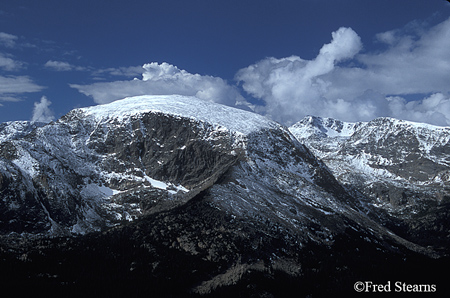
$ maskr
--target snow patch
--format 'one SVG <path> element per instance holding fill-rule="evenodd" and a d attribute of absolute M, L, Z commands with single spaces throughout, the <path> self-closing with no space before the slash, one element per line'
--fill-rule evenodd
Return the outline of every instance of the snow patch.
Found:
<path fill-rule="evenodd" d="M 29 153 L 29 152 L 20 147 L 18 149 L 18 154 L 19 158 L 12 161 L 12 162 L 20 168 L 23 172 L 28 173 L 33 179 L 39 172 L 39 164 Z"/>
<path fill-rule="evenodd" d="M 80 192 L 81 195 L 86 198 L 107 198 L 112 196 L 120 192 L 120 191 L 115 190 L 105 186 L 91 183 L 84 186 Z"/>
<path fill-rule="evenodd" d="M 184 187 L 180 185 L 173 185 L 172 183 L 168 183 L 151 178 L 147 176 L 143 177 L 150 183 L 152 187 L 164 190 L 166 190 L 170 193 L 173 194 L 175 194 L 179 191 L 186 192 L 190 191 Z"/>

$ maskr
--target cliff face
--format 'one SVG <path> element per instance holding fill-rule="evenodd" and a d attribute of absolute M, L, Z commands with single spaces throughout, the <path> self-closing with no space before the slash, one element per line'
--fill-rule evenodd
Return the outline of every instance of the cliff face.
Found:
<path fill-rule="evenodd" d="M 62 233 L 82 233 L 113 225 L 127 218 L 131 220 L 148 209 L 152 202 L 181 200 L 184 193 L 197 192 L 211 185 L 223 171 L 239 157 L 239 147 L 233 145 L 233 135 L 227 130 L 217 130 L 212 124 L 159 112 L 130 114 L 124 119 L 99 113 L 87 116 L 84 110 L 75 110 L 57 121 L 34 131 L 19 139 L 3 141 L 1 145 L 3 208 L 1 228 L 5 232 L 49 233 L 55 235 Z M 135 191 L 146 193 L 144 202 L 132 199 Z M 167 198 L 160 201 L 159 197 Z"/>

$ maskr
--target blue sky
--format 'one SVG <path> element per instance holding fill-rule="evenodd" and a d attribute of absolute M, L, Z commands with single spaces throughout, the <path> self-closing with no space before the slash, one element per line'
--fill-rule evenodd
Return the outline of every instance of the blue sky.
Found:
<path fill-rule="evenodd" d="M 50 120 L 58 118 L 74 108 L 106 103 L 127 96 L 146 94 L 183 94 L 255 111 L 285 124 L 294 123 L 306 115 L 329 116 L 348 121 L 366 121 L 381 116 L 389 116 L 410 120 L 450 126 L 450 3 L 443 0 L 247 0 L 196 0 L 192 1 L 170 0 L 151 1 L 129 0 L 64 0 L 2 0 L 0 7 L 0 122 L 15 120 Z"/>

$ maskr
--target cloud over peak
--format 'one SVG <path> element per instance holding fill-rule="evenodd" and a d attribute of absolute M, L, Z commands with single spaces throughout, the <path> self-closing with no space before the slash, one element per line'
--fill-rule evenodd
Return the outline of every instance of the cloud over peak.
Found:
<path fill-rule="evenodd" d="M 267 58 L 239 71 L 235 79 L 242 83 L 242 88 L 253 97 L 264 100 L 265 104 L 260 110 L 273 119 L 287 124 L 295 122 L 307 114 L 336 118 L 348 121 L 365 121 L 382 116 L 389 116 L 409 120 L 427 122 L 438 125 L 450 125 L 450 112 L 447 108 L 449 97 L 450 50 L 450 19 L 428 29 L 418 26 L 413 30 L 409 27 L 378 34 L 377 39 L 386 44 L 387 48 L 383 52 L 361 54 L 362 45 L 360 37 L 351 28 L 341 28 L 332 33 L 332 41 L 324 45 L 315 59 L 304 60 L 296 56 L 278 59 Z M 408 101 L 405 96 L 427 94 L 429 96 L 421 100 Z M 339 63 L 346 59 L 350 60 L 349 66 Z"/>
<path fill-rule="evenodd" d="M 51 103 L 45 96 L 42 96 L 40 102 L 35 102 L 34 105 L 33 114 L 31 120 L 31 121 L 36 122 L 49 122 L 53 120 L 54 120 L 53 111 L 48 107 L 52 104 Z"/>
<path fill-rule="evenodd" d="M 161 64 L 154 62 L 143 65 L 142 79 L 138 79 L 123 81 L 107 82 L 103 82 L 86 85 L 71 84 L 70 86 L 76 89 L 80 92 L 93 98 L 96 103 L 103 104 L 129 96 L 143 95 L 147 94 L 152 95 L 163 95 L 178 94 L 183 95 L 196 96 L 201 99 L 212 101 L 228 105 L 234 105 L 238 102 L 244 101 L 236 87 L 228 85 L 226 81 L 220 78 L 205 75 L 193 74 L 165 62 Z"/>
<path fill-rule="evenodd" d="M 378 117 L 385 116 L 446 126 L 450 126 L 450 87 L 449 83 L 450 63 L 450 18 L 432 27 L 417 22 L 398 29 L 377 34 L 376 39 L 385 48 L 376 52 L 364 52 L 361 38 L 352 28 L 342 27 L 331 33 L 331 41 L 323 45 L 315 58 L 310 60 L 303 59 L 295 55 L 282 58 L 268 57 L 238 71 L 234 78 L 238 85 L 231 85 L 222 78 L 190 73 L 166 62 L 145 64 L 140 71 L 129 69 L 131 73 L 142 73 L 142 78 L 138 79 L 96 83 L 87 85 L 72 84 L 71 87 L 93 98 L 96 103 L 102 104 L 129 96 L 149 94 L 158 95 L 180 94 L 194 96 L 206 100 L 234 106 L 238 103 L 252 107 L 254 111 L 265 115 L 283 124 L 292 124 L 307 115 L 332 117 L 346 121 L 368 121 Z"/>
<path fill-rule="evenodd" d="M 236 80 L 242 83 L 243 89 L 254 97 L 264 100 L 266 113 L 275 120 L 282 122 L 294 122 L 300 119 L 300 115 L 311 114 L 316 114 L 328 106 L 338 104 L 337 98 L 329 102 L 325 95 L 332 86 L 332 82 L 321 77 L 335 70 L 337 63 L 343 60 L 353 58 L 362 48 L 360 37 L 350 28 L 343 27 L 332 33 L 332 41 L 323 46 L 315 60 L 304 60 L 297 56 L 293 56 L 281 59 L 267 58 L 255 64 L 240 70 L 236 75 Z"/>

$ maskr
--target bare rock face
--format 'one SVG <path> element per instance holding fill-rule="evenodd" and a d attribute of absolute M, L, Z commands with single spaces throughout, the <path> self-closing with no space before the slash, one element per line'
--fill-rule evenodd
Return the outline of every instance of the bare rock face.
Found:
<path fill-rule="evenodd" d="M 383 161 L 392 155 L 392 145 L 386 145 L 386 151 L 377 151 L 371 136 L 353 134 L 367 124 L 349 125 L 335 120 L 325 124 L 317 119 L 316 124 L 296 127 L 319 133 L 302 139 L 296 132 L 258 115 L 189 97 L 175 96 L 140 96 L 94 107 L 74 110 L 55 122 L 21 133 L 0 142 L 0 269 L 1 286 L 35 285 L 77 295 L 100 291 L 103 295 L 135 295 L 150 292 L 157 296 L 230 296 L 240 294 L 245 296 L 282 297 L 296 291 L 300 296 L 327 295 L 337 292 L 352 293 L 356 275 L 369 280 L 381 274 L 391 274 L 402 267 L 400 274 L 414 274 L 416 268 L 430 268 L 447 262 L 441 242 L 429 240 L 429 247 L 416 240 L 423 231 L 436 231 L 438 236 L 446 226 L 441 220 L 447 215 L 446 209 L 433 213 L 428 205 L 420 207 L 427 212 L 416 226 L 407 229 L 406 218 L 399 215 L 408 205 L 410 194 L 393 194 L 399 187 L 384 188 L 387 181 L 372 177 L 369 184 L 365 171 L 339 172 L 334 165 L 359 152 L 368 152 Z M 372 195 L 377 182 L 381 183 L 379 192 L 393 192 L 391 207 L 378 206 Z M 394 172 L 389 166 L 400 162 L 396 154 L 390 164 L 377 164 L 385 171 Z M 412 172 L 432 174 L 412 168 L 397 175 L 404 178 Z M 330 129 L 334 130 L 336 139 L 327 139 Z M 446 148 L 429 150 L 446 154 Z M 447 198 L 443 192 L 441 206 Z"/>

